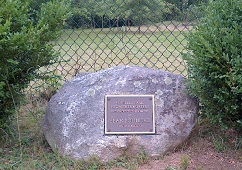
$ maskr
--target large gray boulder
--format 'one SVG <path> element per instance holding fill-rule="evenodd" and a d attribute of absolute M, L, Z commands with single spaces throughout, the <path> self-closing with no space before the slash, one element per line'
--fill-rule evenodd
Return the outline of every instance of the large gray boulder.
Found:
<path fill-rule="evenodd" d="M 77 76 L 70 81 L 65 83 L 58 93 L 53 96 L 50 101 L 47 108 L 45 117 L 43 121 L 43 130 L 46 138 L 53 150 L 66 157 L 77 159 L 82 159 L 86 160 L 94 155 L 98 156 L 104 161 L 112 160 L 122 155 L 126 152 L 130 154 L 137 154 L 142 147 L 150 156 L 156 156 L 164 154 L 171 149 L 181 144 L 189 135 L 195 125 L 198 108 L 198 104 L 196 99 L 192 98 L 186 93 L 185 78 L 168 72 L 135 66 L 120 66 L 93 73 L 88 73 Z M 111 95 L 114 94 L 155 94 L 155 121 L 156 133 L 149 135 L 104 135 L 104 99 L 105 95 Z"/>

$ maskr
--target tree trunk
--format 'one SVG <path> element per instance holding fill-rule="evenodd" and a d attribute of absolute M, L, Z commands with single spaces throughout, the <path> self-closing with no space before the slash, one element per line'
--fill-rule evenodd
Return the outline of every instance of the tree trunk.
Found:
<path fill-rule="evenodd" d="M 110 18 L 108 20 L 109 24 L 110 32 L 112 28 L 111 24 L 110 19 Z"/>
<path fill-rule="evenodd" d="M 102 17 L 102 27 L 101 29 L 102 31 L 104 26 L 103 21 L 104 23 L 103 18 L 103 14 Z"/>
<path fill-rule="evenodd" d="M 96 28 L 95 25 L 96 25 L 95 22 L 95 17 L 93 15 L 92 19 L 93 17 L 93 28 L 95 29 Z"/>
<path fill-rule="evenodd" d="M 130 31 L 131 20 L 129 19 L 127 19 L 127 22 L 125 30 L 127 32 L 129 28 Z"/>

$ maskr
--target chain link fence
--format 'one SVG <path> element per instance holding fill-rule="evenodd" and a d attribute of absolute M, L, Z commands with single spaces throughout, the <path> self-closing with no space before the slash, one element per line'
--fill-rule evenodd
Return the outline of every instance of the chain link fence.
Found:
<path fill-rule="evenodd" d="M 187 76 L 187 71 L 181 56 L 184 51 L 186 44 L 185 34 L 192 30 L 196 24 L 198 19 L 203 15 L 200 5 L 203 1 L 177 0 L 90 0 L 86 1 L 82 0 L 71 0 L 71 7 L 73 15 L 68 19 L 63 21 L 65 28 L 56 43 L 55 49 L 60 53 L 60 62 L 45 68 L 41 68 L 39 72 L 54 72 L 55 78 L 44 83 L 53 86 L 66 81 L 83 72 L 94 72 L 119 65 L 137 65 L 151 68 L 164 70 Z M 38 80 L 31 83 L 31 88 L 39 90 L 43 83 Z M 56 78 L 56 76 L 61 76 L 61 80 Z M 45 85 L 45 93 L 47 93 Z"/>

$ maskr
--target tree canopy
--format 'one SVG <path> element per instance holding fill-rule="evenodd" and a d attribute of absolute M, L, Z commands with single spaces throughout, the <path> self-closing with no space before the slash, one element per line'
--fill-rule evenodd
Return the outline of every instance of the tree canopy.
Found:
<path fill-rule="evenodd" d="M 74 12 L 73 16 L 68 22 L 69 26 L 74 27 L 103 27 L 122 26 L 129 25 L 131 20 L 133 25 L 139 26 L 143 24 L 159 22 L 169 20 L 179 20 L 184 17 L 186 10 L 193 6 L 197 6 L 202 3 L 204 3 L 208 0 L 150 0 L 91 0 L 87 1 L 83 0 L 71 0 L 72 8 Z M 122 22 L 119 24 L 117 23 Z"/>

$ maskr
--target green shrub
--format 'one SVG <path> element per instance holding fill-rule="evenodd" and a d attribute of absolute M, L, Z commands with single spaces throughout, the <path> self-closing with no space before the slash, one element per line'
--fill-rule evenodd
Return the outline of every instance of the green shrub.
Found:
<path fill-rule="evenodd" d="M 208 116 L 213 123 L 217 123 L 221 125 L 225 128 L 230 127 L 236 127 L 240 129 L 242 128 L 242 41 L 242 4 L 241 0 L 218 0 L 216 1 L 210 1 L 209 5 L 205 8 L 205 17 L 200 22 L 194 31 L 187 36 L 188 40 L 187 53 L 183 55 L 188 67 L 189 81 L 188 85 L 192 95 L 197 96 L 200 100 L 202 108 L 202 115 Z"/>
<path fill-rule="evenodd" d="M 189 6 L 185 11 L 184 10 L 185 16 L 183 20 L 185 19 L 187 21 L 197 21 L 198 19 L 203 17 L 204 16 L 204 12 L 202 7 L 204 4 L 202 5 L 193 5 Z"/>
<path fill-rule="evenodd" d="M 40 6 L 39 10 L 33 10 L 33 4 L 34 0 L 29 0 L 25 1 L 19 0 L 3 0 L 0 5 L 0 124 L 0 128 L 3 128 L 4 123 L 13 110 L 14 106 L 18 104 L 23 89 L 27 87 L 30 81 L 37 77 L 43 78 L 43 75 L 37 74 L 37 70 L 41 67 L 51 64 L 57 61 L 59 55 L 53 49 L 54 44 L 53 42 L 58 36 L 58 34 L 62 26 L 63 20 L 68 17 L 69 6 L 63 1 L 53 1 L 37 4 Z"/>

